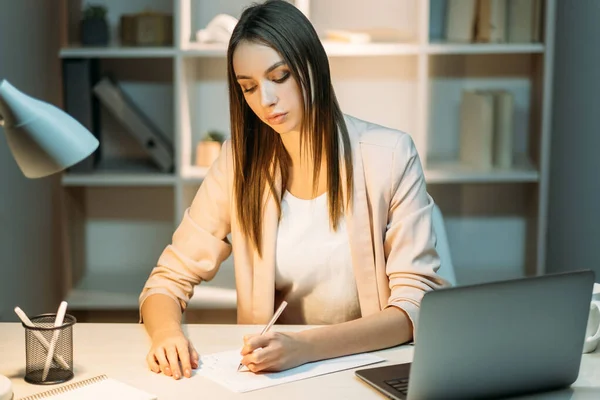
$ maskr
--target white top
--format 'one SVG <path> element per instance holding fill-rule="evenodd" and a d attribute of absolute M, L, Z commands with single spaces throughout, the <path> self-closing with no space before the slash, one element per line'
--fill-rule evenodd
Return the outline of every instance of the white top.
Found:
<path fill-rule="evenodd" d="M 359 318 L 361 314 L 356 285 L 352 265 L 348 235 L 345 220 L 341 219 L 336 232 L 330 228 L 327 194 L 324 194 L 312 200 L 303 200 L 295 197 L 287 191 L 282 198 L 282 216 L 278 229 L 276 251 L 276 275 L 275 279 L 276 297 L 276 305 L 285 300 L 289 303 L 277 323 L 318 325 L 339 323 Z"/>

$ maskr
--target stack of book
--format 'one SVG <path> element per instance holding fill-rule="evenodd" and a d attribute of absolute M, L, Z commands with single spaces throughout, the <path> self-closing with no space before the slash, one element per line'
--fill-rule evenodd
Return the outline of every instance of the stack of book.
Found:
<path fill-rule="evenodd" d="M 444 3 L 438 2 L 432 3 L 432 13 L 443 13 L 445 26 L 444 31 L 446 41 L 456 42 L 527 43 L 541 42 L 541 26 L 542 0 L 448 0 Z"/>
<path fill-rule="evenodd" d="M 503 168 L 510 168 L 513 164 L 514 120 L 514 98 L 511 92 L 501 90 L 469 90 L 462 93 L 460 112 L 460 160 L 463 164 L 480 169 Z"/>

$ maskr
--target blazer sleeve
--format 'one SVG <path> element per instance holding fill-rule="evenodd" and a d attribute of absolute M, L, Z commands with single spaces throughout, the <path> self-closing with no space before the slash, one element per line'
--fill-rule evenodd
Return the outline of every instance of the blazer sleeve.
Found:
<path fill-rule="evenodd" d="M 436 240 L 432 222 L 433 199 L 427 193 L 425 180 L 419 157 L 411 137 L 403 133 L 394 151 L 392 173 L 392 189 L 384 247 L 386 259 L 386 268 L 391 292 L 387 307 L 394 306 L 400 308 L 407 314 L 413 325 L 413 340 L 416 336 L 420 303 L 425 293 L 448 285 L 449 284 L 436 273 L 440 265 L 440 259 L 435 248 Z"/>
<path fill-rule="evenodd" d="M 140 323 L 142 321 L 141 308 L 145 300 L 151 295 L 160 293 L 170 297 L 179 304 L 183 313 L 193 293 L 194 287 L 202 281 L 209 281 L 215 276 L 220 265 L 231 253 L 231 246 L 227 239 L 227 235 L 230 231 L 230 192 L 231 188 L 227 171 L 232 158 L 230 141 L 226 141 L 223 145 L 218 159 L 213 163 L 195 196 L 190 207 L 184 212 L 183 218 L 172 237 L 172 242 L 164 249 L 144 286 L 139 298 Z"/>

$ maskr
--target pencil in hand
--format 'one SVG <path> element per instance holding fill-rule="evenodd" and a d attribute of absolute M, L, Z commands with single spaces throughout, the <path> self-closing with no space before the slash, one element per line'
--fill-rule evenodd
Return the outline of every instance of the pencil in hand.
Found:
<path fill-rule="evenodd" d="M 275 323 L 281 314 L 284 310 L 288 303 L 285 301 L 283 301 L 269 322 L 263 329 L 261 333 L 261 335 L 262 335 L 269 331 L 270 329 Z M 241 362 L 240 363 L 237 370 L 238 372 L 242 369 L 243 365 Z"/>

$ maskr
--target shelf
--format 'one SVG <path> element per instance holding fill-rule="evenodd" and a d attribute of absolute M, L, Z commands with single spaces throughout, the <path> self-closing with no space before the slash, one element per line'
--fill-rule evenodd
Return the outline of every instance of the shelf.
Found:
<path fill-rule="evenodd" d="M 223 44 L 203 44 L 190 42 L 182 51 L 172 47 L 123 47 L 119 46 L 97 47 L 72 47 L 62 48 L 59 53 L 61 58 L 95 57 L 100 58 L 161 58 L 172 57 L 180 54 L 190 57 L 196 56 L 201 57 L 225 57 L 227 46 Z M 486 54 L 519 53 L 543 53 L 546 47 L 542 44 L 536 43 L 512 44 L 466 43 L 430 43 L 424 47 L 424 52 L 428 54 Z M 382 43 L 352 44 L 327 41 L 323 41 L 323 45 L 329 57 L 364 56 L 383 56 L 416 55 L 423 51 L 418 44 L 402 43 Z"/>
<path fill-rule="evenodd" d="M 329 57 L 330 56 L 386 56 L 409 55 L 415 55 L 419 54 L 420 49 L 419 45 L 407 43 L 379 43 L 357 44 L 341 43 L 337 42 L 323 41 L 323 45 Z"/>
<path fill-rule="evenodd" d="M 73 46 L 60 49 L 59 56 L 63 58 L 97 57 L 98 58 L 160 58 L 171 57 L 177 54 L 177 49 L 173 47 L 129 47 L 112 45 L 114 46 L 100 47 L 85 47 Z"/>
<path fill-rule="evenodd" d="M 62 186 L 168 186 L 173 185 L 176 181 L 176 177 L 171 174 L 130 173 L 126 172 L 120 173 L 114 173 L 99 172 L 95 173 L 67 173 L 62 176 Z"/>
<path fill-rule="evenodd" d="M 416 44 L 400 43 L 380 43 L 358 44 L 339 43 L 339 42 L 324 41 L 323 45 L 329 57 L 344 56 L 385 56 L 408 55 L 414 55 L 419 54 L 420 47 Z M 185 56 L 224 57 L 226 54 L 226 46 L 222 44 L 211 44 L 189 43 L 182 52 Z"/>
<path fill-rule="evenodd" d="M 546 50 L 544 44 L 538 43 L 456 43 L 439 42 L 435 43 L 431 43 L 426 46 L 426 52 L 429 54 L 494 54 L 527 53 L 542 53 Z"/>
<path fill-rule="evenodd" d="M 468 166 L 462 165 L 456 161 L 430 161 L 425 172 L 426 179 L 428 183 L 470 183 L 503 182 L 537 182 L 539 178 L 539 174 L 529 161 L 522 160 L 516 162 L 514 167 L 509 169 L 500 169 L 496 168 L 488 170 L 478 170 Z M 198 167 L 188 167 L 184 169 L 183 180 L 190 182 L 200 182 L 205 178 L 208 168 Z"/>
<path fill-rule="evenodd" d="M 189 42 L 181 51 L 184 56 L 191 56 L 214 57 L 226 57 L 227 46 L 224 44 L 211 44 L 205 43 Z"/>
<path fill-rule="evenodd" d="M 171 173 L 161 173 L 149 160 L 143 159 L 105 159 L 100 162 L 92 172 L 87 173 L 69 172 L 62 175 L 62 186 L 170 186 L 175 184 L 177 177 Z"/>
<path fill-rule="evenodd" d="M 539 173 L 529 161 L 525 160 L 517 160 L 513 168 L 506 169 L 494 168 L 486 170 L 479 170 L 469 166 L 460 164 L 458 161 L 428 161 L 427 166 L 424 172 L 427 183 L 504 183 L 537 182 L 539 179 Z"/>
<path fill-rule="evenodd" d="M 69 304 L 69 308 L 75 310 L 120 310 L 124 309 L 137 310 L 139 295 L 151 271 L 131 272 L 132 268 L 122 267 L 123 272 L 87 273 L 68 294 L 66 300 Z M 212 282 L 204 282 L 196 287 L 192 298 L 189 303 L 188 308 L 193 309 L 236 309 L 237 299 L 232 267 L 223 264 L 219 272 Z"/>
<path fill-rule="evenodd" d="M 208 172 L 209 168 L 207 167 L 189 166 L 185 166 L 182 172 L 182 176 L 185 181 L 192 182 L 199 182 L 203 180 L 206 176 Z"/>

